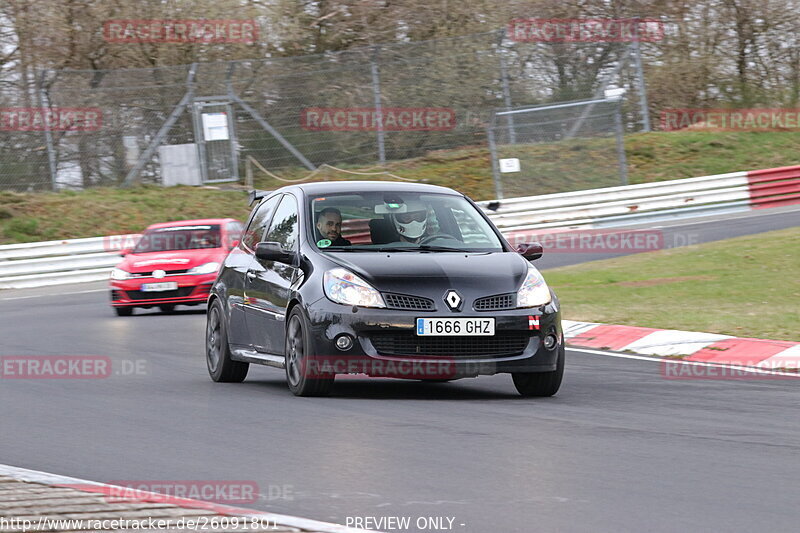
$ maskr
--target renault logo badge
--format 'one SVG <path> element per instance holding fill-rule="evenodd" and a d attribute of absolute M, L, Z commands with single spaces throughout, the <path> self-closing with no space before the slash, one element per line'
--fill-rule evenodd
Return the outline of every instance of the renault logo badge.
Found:
<path fill-rule="evenodd" d="M 460 311 L 463 303 L 463 299 L 457 291 L 453 290 L 448 290 L 444 296 L 444 300 L 447 305 L 453 312 Z"/>

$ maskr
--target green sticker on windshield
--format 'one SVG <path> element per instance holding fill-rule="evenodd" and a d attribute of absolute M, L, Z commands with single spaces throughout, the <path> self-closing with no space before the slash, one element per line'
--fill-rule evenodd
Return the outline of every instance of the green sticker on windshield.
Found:
<path fill-rule="evenodd" d="M 397 209 L 401 206 L 399 204 L 395 203 L 389 203 L 387 204 L 389 208 Z"/>
<path fill-rule="evenodd" d="M 332 241 L 328 239 L 322 239 L 316 242 L 318 247 L 323 248 L 330 246 L 332 243 Z"/>

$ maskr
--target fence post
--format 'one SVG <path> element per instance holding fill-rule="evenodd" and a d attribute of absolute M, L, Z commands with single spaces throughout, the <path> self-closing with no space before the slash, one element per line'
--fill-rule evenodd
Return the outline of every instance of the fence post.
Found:
<path fill-rule="evenodd" d="M 231 104 L 228 107 L 230 114 L 228 122 L 229 124 L 230 138 L 232 169 L 234 176 L 237 181 L 240 177 L 239 172 L 239 148 L 238 137 L 236 129 L 235 110 Z M 231 61 L 226 76 L 226 82 L 227 94 L 229 97 L 234 94 L 232 83 L 232 78 L 237 64 Z M 233 97 L 230 104 L 234 103 Z"/>
<path fill-rule="evenodd" d="M 614 116 L 615 128 L 616 146 L 618 157 L 618 161 L 621 185 L 628 185 L 627 164 L 624 143 L 624 133 L 622 121 L 622 98 L 620 97 L 617 101 L 615 108 Z"/>
<path fill-rule="evenodd" d="M 57 162 L 52 133 L 49 125 L 49 121 L 44 120 L 44 134 L 48 157 L 48 162 L 51 181 L 53 191 L 57 191 Z M 38 107 L 44 112 L 45 105 L 44 92 L 45 79 L 47 71 L 46 69 L 40 69 L 36 78 Z"/>
<path fill-rule="evenodd" d="M 494 124 L 495 120 L 493 114 L 491 122 L 487 129 L 487 137 L 489 146 L 493 180 L 494 181 L 496 197 L 498 199 L 503 199 L 503 191 L 499 169 L 499 163 L 497 155 L 497 148 L 494 133 Z"/>
<path fill-rule="evenodd" d="M 637 83 L 640 101 L 640 110 L 642 117 L 642 132 L 651 132 L 651 127 L 647 97 L 646 87 L 643 70 L 640 45 L 639 44 L 639 19 L 635 19 L 634 30 L 634 38 L 631 46 L 633 50 L 634 60 L 637 76 Z"/>
<path fill-rule="evenodd" d="M 500 35 L 498 44 L 502 91 L 505 105 L 507 111 L 512 110 L 512 101 L 510 91 L 505 55 L 506 49 L 503 47 L 502 42 L 505 36 L 505 29 L 502 29 L 499 34 Z M 506 115 L 506 119 L 510 144 L 516 144 L 516 135 L 513 115 Z"/>
<path fill-rule="evenodd" d="M 376 111 L 378 155 L 380 164 L 384 165 L 386 161 L 385 152 L 385 143 L 382 119 L 382 111 L 381 94 L 379 70 L 377 61 L 379 52 L 379 47 L 375 47 L 371 61 L 371 71 L 375 111 Z"/>

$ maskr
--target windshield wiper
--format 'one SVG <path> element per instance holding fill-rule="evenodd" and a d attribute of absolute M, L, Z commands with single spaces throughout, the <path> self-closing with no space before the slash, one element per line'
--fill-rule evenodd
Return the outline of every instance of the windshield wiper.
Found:
<path fill-rule="evenodd" d="M 441 246 L 421 245 L 417 247 L 419 250 L 428 251 L 456 252 L 469 252 L 469 250 L 451 247 Z"/>
<path fill-rule="evenodd" d="M 418 251 L 418 247 L 385 247 L 371 248 L 355 246 L 338 246 L 332 247 L 321 248 L 320 251 L 341 251 L 364 252 L 401 252 Z"/>
<path fill-rule="evenodd" d="M 447 252 L 470 253 L 491 253 L 490 251 L 482 250 L 477 250 L 463 249 L 451 247 L 424 245 L 419 246 L 397 247 L 384 247 L 372 248 L 353 246 L 339 246 L 322 248 L 323 251 L 341 251 L 364 252 L 377 252 L 381 253 L 404 252 Z"/>

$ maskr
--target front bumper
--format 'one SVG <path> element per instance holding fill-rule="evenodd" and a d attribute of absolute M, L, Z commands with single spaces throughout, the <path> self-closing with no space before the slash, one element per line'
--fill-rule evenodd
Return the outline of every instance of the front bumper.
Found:
<path fill-rule="evenodd" d="M 216 273 L 211 274 L 174 276 L 159 279 L 148 277 L 142 277 L 125 280 L 110 280 L 111 302 L 112 307 L 150 307 L 169 304 L 194 305 L 205 303 L 208 299 L 210 290 L 216 278 Z M 141 284 L 163 282 L 165 281 L 177 282 L 179 289 L 160 292 L 141 292 Z"/>
<path fill-rule="evenodd" d="M 406 377 L 416 379 L 450 379 L 515 372 L 546 372 L 556 370 L 558 354 L 564 348 L 559 309 L 554 302 L 538 308 L 486 312 L 466 311 L 459 313 L 428 312 L 357 308 L 336 304 L 324 298 L 306 307 L 313 347 L 310 353 L 317 359 L 316 368 L 333 373 L 358 373 L 376 376 Z M 417 317 L 458 317 L 495 318 L 495 335 L 491 337 L 417 337 L 415 331 Z M 352 347 L 345 351 L 337 349 L 335 340 L 342 335 L 351 335 L 355 340 Z M 546 349 L 543 341 L 546 335 L 553 335 L 557 341 L 551 349 Z"/>

